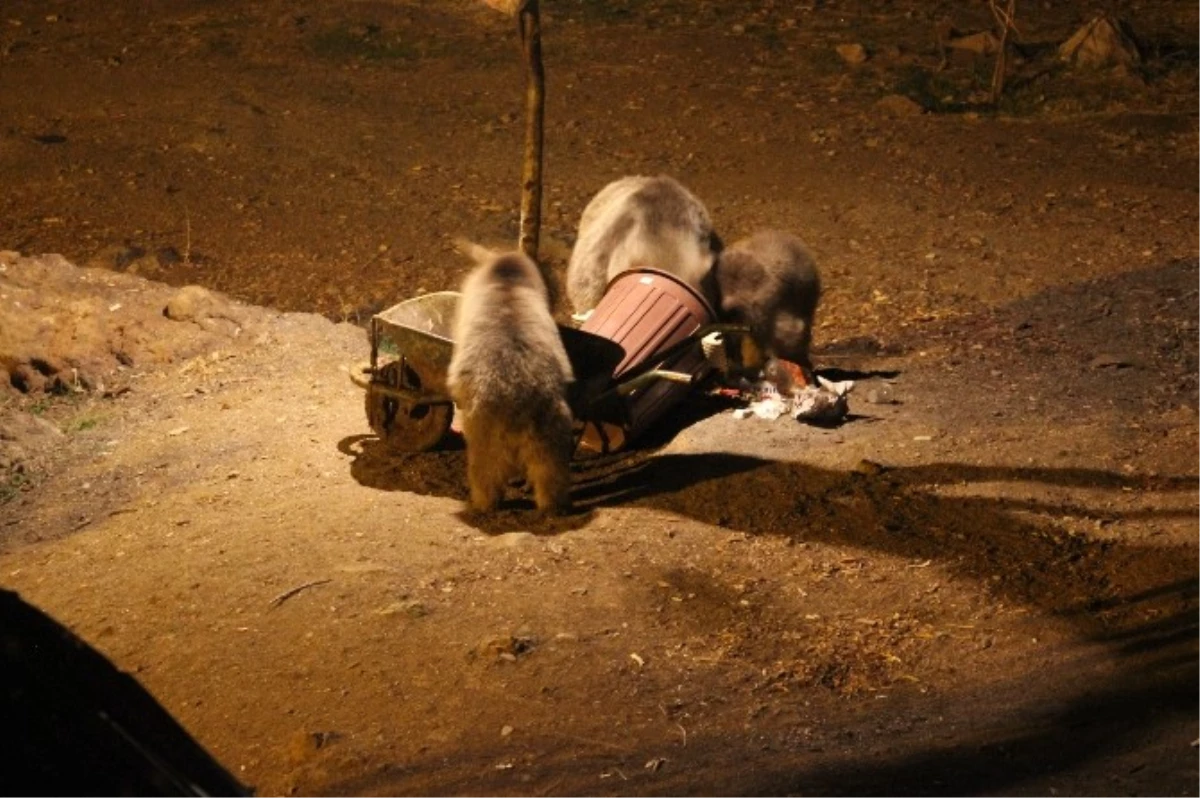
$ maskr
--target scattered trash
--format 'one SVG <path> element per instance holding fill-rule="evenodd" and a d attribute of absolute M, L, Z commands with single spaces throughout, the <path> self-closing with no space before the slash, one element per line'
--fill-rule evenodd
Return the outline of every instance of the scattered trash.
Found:
<path fill-rule="evenodd" d="M 743 388 L 742 395 L 754 397 L 749 406 L 734 411 L 734 417 L 740 419 L 752 416 L 773 421 L 786 414 L 797 420 L 815 423 L 832 423 L 842 420 L 848 412 L 848 395 L 854 387 L 854 381 L 831 382 L 817 375 L 818 386 L 806 386 L 787 393 L 780 393 L 774 384 L 764 381 Z"/>

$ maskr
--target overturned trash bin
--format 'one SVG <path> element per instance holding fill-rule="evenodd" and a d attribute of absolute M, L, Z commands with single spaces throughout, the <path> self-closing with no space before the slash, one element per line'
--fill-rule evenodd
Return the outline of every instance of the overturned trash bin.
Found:
<path fill-rule="evenodd" d="M 711 306 L 698 292 L 669 273 L 650 269 L 625 271 L 610 282 L 601 301 L 580 327 L 582 331 L 600 336 L 622 346 L 625 354 L 611 375 L 618 386 L 602 401 L 595 402 L 584 425 L 579 448 L 592 453 L 607 453 L 621 449 L 686 397 L 692 386 L 712 370 L 700 344 L 701 332 L 709 329 L 717 316 Z"/>

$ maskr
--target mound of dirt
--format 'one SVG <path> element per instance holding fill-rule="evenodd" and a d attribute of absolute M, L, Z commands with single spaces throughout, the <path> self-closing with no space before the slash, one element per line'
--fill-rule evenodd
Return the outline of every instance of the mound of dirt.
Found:
<path fill-rule="evenodd" d="M 0 389 L 28 394 L 85 390 L 103 393 L 118 390 L 127 373 L 160 368 L 213 350 L 245 336 L 252 338 L 269 311 L 231 303 L 227 298 L 196 285 L 175 289 L 130 275 L 97 269 L 78 269 L 60 256 L 23 257 L 18 253 L 0 252 L 0 353 L 5 379 Z"/>

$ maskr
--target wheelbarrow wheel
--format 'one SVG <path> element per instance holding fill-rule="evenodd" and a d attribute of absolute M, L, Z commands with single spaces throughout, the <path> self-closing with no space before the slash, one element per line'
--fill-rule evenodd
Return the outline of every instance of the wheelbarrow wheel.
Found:
<path fill-rule="evenodd" d="M 435 447 L 450 428 L 453 416 L 453 405 L 448 403 L 410 403 L 385 391 L 383 386 L 419 392 L 423 389 L 420 366 L 406 359 L 388 364 L 379 370 L 374 381 L 366 386 L 365 408 L 370 427 L 392 450 L 408 452 L 426 451 Z"/>

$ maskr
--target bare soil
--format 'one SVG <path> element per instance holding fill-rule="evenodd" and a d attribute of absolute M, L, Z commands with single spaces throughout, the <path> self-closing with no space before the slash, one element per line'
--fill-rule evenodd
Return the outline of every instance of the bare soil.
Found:
<path fill-rule="evenodd" d="M 512 22 L 474 1 L 410 2 L 76 4 L 10 0 L 0 21 L 0 333 L 0 583 L 63 622 L 138 680 L 237 777 L 265 794 L 1198 794 L 1197 5 L 1109 3 L 1143 45 L 1140 65 L 1082 70 L 1057 62 L 1053 50 L 1094 13 L 1085 3 L 1018 4 L 1019 44 L 999 107 L 985 105 L 992 56 L 939 52 L 935 31 L 945 18 L 968 34 L 991 26 L 987 4 L 920 2 L 549 2 L 542 11 L 548 90 L 543 258 L 562 271 L 584 203 L 621 174 L 670 172 L 706 201 L 726 241 L 769 226 L 801 234 L 817 254 L 826 286 L 813 353 L 821 374 L 857 380 L 847 423 L 831 428 L 732 417 L 727 403 L 699 393 L 626 455 L 575 463 L 575 515 L 540 520 L 520 492 L 494 517 L 466 516 L 462 444 L 419 455 L 392 454 L 371 433 L 347 367 L 368 354 L 362 323 L 374 311 L 423 292 L 456 288 L 470 264 L 450 248 L 455 234 L 494 244 L 516 241 L 523 76 Z M 858 43 L 868 59 L 847 64 L 835 46 Z"/>

